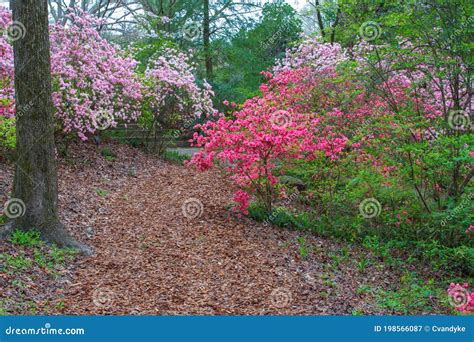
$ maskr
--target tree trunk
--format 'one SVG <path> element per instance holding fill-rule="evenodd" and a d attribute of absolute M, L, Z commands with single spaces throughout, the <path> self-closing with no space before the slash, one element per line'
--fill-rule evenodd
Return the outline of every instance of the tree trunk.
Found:
<path fill-rule="evenodd" d="M 13 41 L 14 57 L 16 109 L 21 107 L 21 111 L 17 110 L 16 127 L 17 151 L 13 193 L 15 199 L 21 200 L 25 205 L 23 215 L 14 219 L 8 226 L 14 228 L 25 230 L 30 229 L 36 229 L 40 231 L 42 238 L 61 247 L 68 247 L 75 248 L 86 254 L 92 254 L 92 249 L 74 240 L 67 232 L 59 220 L 58 213 L 57 175 L 55 153 L 53 106 L 51 98 L 51 72 L 47 0 L 10 0 L 10 6 L 13 12 L 13 20 L 22 23 L 24 30 L 24 37 Z"/>
<path fill-rule="evenodd" d="M 320 10 L 320 5 L 318 0 L 316 0 L 314 6 L 316 10 L 317 18 L 318 25 L 321 33 L 323 43 L 324 41 L 325 43 L 326 34 L 323 22 L 322 17 Z"/>
<path fill-rule="evenodd" d="M 211 50 L 210 43 L 210 19 L 209 0 L 203 0 L 203 12 L 204 16 L 203 23 L 203 41 L 205 61 L 206 73 L 208 80 L 212 80 L 213 76 L 213 67 Z"/>

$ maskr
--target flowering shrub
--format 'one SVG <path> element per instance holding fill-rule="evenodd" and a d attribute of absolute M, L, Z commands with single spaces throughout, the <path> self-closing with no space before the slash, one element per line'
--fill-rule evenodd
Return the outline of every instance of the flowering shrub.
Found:
<path fill-rule="evenodd" d="M 362 44 L 349 53 L 336 44 L 330 45 L 307 40 L 299 47 L 288 52 L 284 60 L 278 63 L 273 72 L 263 72 L 269 81 L 260 86 L 262 96 L 248 100 L 238 112 L 221 114 L 216 121 L 197 126 L 202 131 L 194 136 L 194 143 L 204 148 L 190 162 L 204 170 L 220 163 L 239 187 L 234 199 L 245 213 L 253 196 L 263 204 L 268 213 L 272 209 L 271 200 L 285 193 L 285 185 L 279 181 L 290 177 L 304 184 L 299 199 L 311 207 L 324 225 L 329 225 L 338 235 L 353 239 L 365 234 L 376 234 L 386 237 L 398 237 L 409 240 L 433 239 L 456 249 L 460 242 L 471 243 L 462 227 L 472 225 L 472 203 L 465 200 L 467 191 L 471 189 L 473 137 L 467 129 L 455 129 L 448 120 L 453 107 L 467 104 L 466 92 L 459 87 L 459 96 L 447 88 L 456 89 L 450 82 L 443 83 L 435 79 L 439 72 L 432 66 L 424 65 L 417 60 L 402 64 L 389 49 L 377 50 Z M 372 220 L 362 219 L 360 205 L 363 201 L 372 198 L 380 205 Z M 466 257 L 459 261 L 460 268 L 471 270 L 474 264 L 469 261 L 469 252 L 463 252 Z"/>
<path fill-rule="evenodd" d="M 277 61 L 273 71 L 277 74 L 283 71 L 286 71 L 303 67 L 310 67 L 313 72 L 320 72 L 329 69 L 334 69 L 342 62 L 348 60 L 347 53 L 338 43 L 331 44 L 329 43 L 322 43 L 315 39 L 311 38 L 307 38 L 299 45 L 296 48 L 287 50 L 285 58 L 281 60 Z"/>
<path fill-rule="evenodd" d="M 284 161 L 287 166 L 299 159 L 313 158 L 316 151 L 323 151 L 328 158 L 337 158 L 346 145 L 347 139 L 344 135 L 335 133 L 318 135 L 320 118 L 307 113 L 311 109 L 304 96 L 314 88 L 314 83 L 307 80 L 308 69 L 302 68 L 294 70 L 283 71 L 260 87 L 264 96 L 250 99 L 244 105 L 242 110 L 234 113 L 234 117 L 230 119 L 221 114 L 217 121 L 211 121 L 195 127 L 202 130 L 202 134 L 195 133 L 194 137 L 196 145 L 205 148 L 194 156 L 191 163 L 196 165 L 202 170 L 212 167 L 215 159 L 220 161 L 231 174 L 231 177 L 240 188 L 235 197 L 241 211 L 246 212 L 251 195 L 255 195 L 264 205 L 267 211 L 272 211 L 272 199 L 276 194 L 277 176 L 283 172 L 277 166 Z"/>
<path fill-rule="evenodd" d="M 191 51 L 187 54 L 172 48 L 167 47 L 158 52 L 158 56 L 151 58 L 145 71 L 143 79 L 144 89 L 144 100 L 142 106 L 142 116 L 140 120 L 141 125 L 147 129 L 149 135 L 152 135 L 153 150 L 162 153 L 165 146 L 166 138 L 175 138 L 185 130 L 191 129 L 195 121 L 208 116 L 214 113 L 212 98 L 214 94 L 210 84 L 204 80 L 202 88 L 199 86 L 195 75 L 195 67 L 191 61 Z"/>
<path fill-rule="evenodd" d="M 474 313 L 474 292 L 470 292 L 468 288 L 468 284 L 464 283 L 463 285 L 451 283 L 448 290 L 447 290 L 450 302 L 453 307 L 458 311 L 463 314 L 469 314 Z"/>
<path fill-rule="evenodd" d="M 5 35 L 1 35 L 0 38 L 0 116 L 7 117 L 12 117 L 14 114 L 14 109 L 13 72 L 13 52 L 12 47 L 9 43 Z M 0 7 L 0 32 L 5 32 L 11 20 L 10 12 Z"/>
<path fill-rule="evenodd" d="M 119 120 L 126 121 L 135 121 L 140 114 L 141 85 L 134 71 L 137 62 L 129 57 L 122 57 L 122 51 L 101 38 L 95 27 L 102 22 L 85 14 L 79 16 L 70 14 L 72 25 L 65 27 L 56 24 L 51 27 L 51 35 L 52 71 L 54 78 L 53 102 L 57 110 L 56 114 L 61 121 L 65 133 L 75 131 L 82 140 L 86 140 L 88 134 L 93 134 L 97 128 L 103 126 L 104 116 L 107 126 L 115 126 Z"/>
<path fill-rule="evenodd" d="M 56 115 L 60 122 L 64 133 L 74 132 L 83 140 L 87 140 L 87 136 L 94 133 L 98 128 L 103 128 L 105 119 L 105 126 L 115 126 L 119 120 L 128 121 L 136 120 L 140 114 L 141 85 L 134 72 L 136 62 L 131 58 L 121 56 L 122 52 L 102 38 L 94 28 L 102 22 L 85 14 L 78 15 L 70 14 L 71 25 L 65 27 L 60 25 L 52 25 L 50 29 L 52 74 L 53 78 L 53 101 L 56 111 Z M 12 50 L 5 37 L 1 36 L 0 41 L 1 64 L 7 66 L 1 69 L 0 79 L 4 86 L 1 91 L 0 96 L 8 101 L 3 101 L 0 114 L 4 116 L 12 116 L 14 112 L 13 103 L 13 82 Z M 0 26 L 3 28 L 11 22 L 11 13 L 4 9 L 0 9 Z"/>
<path fill-rule="evenodd" d="M 151 61 L 145 73 L 145 101 L 149 111 L 153 114 L 154 121 L 161 126 L 166 127 L 178 123 L 184 124 L 192 120 L 196 117 L 206 116 L 214 112 L 212 98 L 214 94 L 210 85 L 205 81 L 202 89 L 197 85 L 197 81 L 194 75 L 194 67 L 190 60 L 192 55 L 183 53 L 171 48 L 165 48 L 161 55 Z"/>

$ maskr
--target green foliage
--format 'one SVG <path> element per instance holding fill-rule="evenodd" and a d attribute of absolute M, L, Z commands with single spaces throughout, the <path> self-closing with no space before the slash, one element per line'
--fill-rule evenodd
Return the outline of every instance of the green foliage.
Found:
<path fill-rule="evenodd" d="M 105 147 L 100 150 L 101 155 L 108 161 L 115 161 L 117 157 L 118 156 L 109 149 L 110 148 Z"/>
<path fill-rule="evenodd" d="M 11 242 L 14 244 L 27 247 L 34 247 L 39 246 L 43 244 L 43 242 L 40 238 L 40 233 L 37 231 L 32 230 L 26 231 L 20 230 L 16 230 L 12 233 L 11 238 Z"/>
<path fill-rule="evenodd" d="M 5 154 L 8 156 L 10 156 L 16 147 L 16 133 L 15 118 L 7 118 L 0 116 L 0 155 Z"/>
<path fill-rule="evenodd" d="M 299 39 L 302 24 L 295 11 L 289 4 L 278 3 L 268 3 L 263 7 L 261 20 L 251 27 L 244 27 L 229 41 L 224 39 L 213 41 L 213 48 L 216 53 L 215 77 L 213 83 L 216 94 L 216 106 L 221 105 L 223 101 L 227 99 L 241 104 L 247 99 L 259 94 L 259 87 L 264 79 L 259 75 L 261 71 L 269 69 L 274 63 L 275 59 L 283 57 L 287 48 Z"/>
<path fill-rule="evenodd" d="M 138 72 L 143 75 L 150 61 L 164 53 L 165 49 L 170 48 L 178 48 L 176 43 L 169 39 L 162 36 L 157 36 L 159 37 L 148 38 L 135 42 L 134 47 L 134 52 L 133 56 L 139 63 L 137 69 Z"/>
<path fill-rule="evenodd" d="M 360 241 L 364 247 L 378 257 L 389 264 L 396 264 L 402 261 L 412 263 L 422 261 L 430 265 L 434 270 L 441 271 L 451 275 L 460 274 L 474 275 L 474 248 L 466 246 L 449 247 L 437 241 L 420 241 L 407 239 L 402 235 L 396 237 L 400 239 L 383 239 L 378 235 L 373 235 L 376 231 L 360 230 L 354 235 L 350 233 L 358 223 L 353 224 L 350 218 L 344 218 L 336 225 L 322 221 L 306 212 L 298 213 L 282 207 L 276 208 L 272 215 L 268 215 L 262 206 L 252 203 L 249 208 L 249 216 L 259 221 L 285 228 L 290 228 L 309 231 L 325 237 L 335 237 L 347 241 Z M 361 260 L 358 264 L 358 270 L 362 272 L 370 265 L 370 260 Z"/>
<path fill-rule="evenodd" d="M 308 257 L 309 253 L 305 238 L 302 236 L 301 236 L 297 238 L 299 255 L 302 259 L 306 259 Z"/>
<path fill-rule="evenodd" d="M 162 154 L 162 158 L 165 160 L 179 164 L 183 164 L 185 161 L 189 161 L 190 160 L 190 156 L 189 155 L 180 153 L 175 151 L 171 151 L 167 150 Z"/>
<path fill-rule="evenodd" d="M 96 194 L 101 197 L 105 197 L 110 193 L 106 190 L 102 189 L 99 188 L 95 190 Z"/>
<path fill-rule="evenodd" d="M 415 274 L 407 273 L 400 278 L 401 287 L 397 290 L 391 291 L 386 291 L 380 290 L 377 294 L 376 299 L 379 306 L 384 309 L 387 309 L 395 313 L 407 315 L 413 314 L 413 312 L 432 312 L 434 301 L 442 302 L 446 302 L 446 294 L 444 290 L 440 289 L 435 285 L 433 279 L 426 282 L 418 280 Z"/>
<path fill-rule="evenodd" d="M 0 260 L 4 260 L 4 270 L 11 270 L 16 271 L 29 269 L 33 265 L 32 260 L 23 255 L 10 255 L 0 254 Z"/>

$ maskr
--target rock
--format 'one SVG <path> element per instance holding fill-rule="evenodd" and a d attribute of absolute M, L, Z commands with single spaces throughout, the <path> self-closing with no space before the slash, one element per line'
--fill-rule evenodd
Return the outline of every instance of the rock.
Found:
<path fill-rule="evenodd" d="M 279 179 L 280 183 L 291 186 L 295 187 L 300 191 L 305 190 L 306 188 L 306 184 L 301 179 L 291 176 L 280 176 Z"/>

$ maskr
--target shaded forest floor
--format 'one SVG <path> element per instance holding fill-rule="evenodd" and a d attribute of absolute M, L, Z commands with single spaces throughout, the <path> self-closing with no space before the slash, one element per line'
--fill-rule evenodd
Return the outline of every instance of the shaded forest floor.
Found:
<path fill-rule="evenodd" d="M 265 226 L 250 219 L 233 214 L 229 207 L 232 197 L 232 186 L 216 172 L 199 173 L 187 167 L 166 162 L 123 145 L 106 145 L 99 147 L 88 145 L 79 147 L 74 146 L 60 164 L 60 207 L 62 220 L 76 238 L 92 246 L 97 254 L 92 257 L 81 257 L 35 242 L 10 241 L 0 243 L 0 314 L 125 314 L 150 315 L 297 314 L 450 314 L 445 289 L 435 286 L 429 275 L 414 268 L 389 265 L 362 247 L 319 237 L 306 233 Z M 11 188 L 13 166 L 0 163 L 0 202 L 4 203 Z M 183 204 L 198 203 L 196 212 L 183 212 Z"/>

